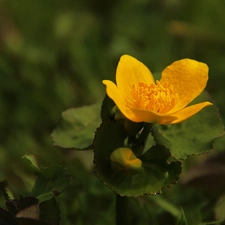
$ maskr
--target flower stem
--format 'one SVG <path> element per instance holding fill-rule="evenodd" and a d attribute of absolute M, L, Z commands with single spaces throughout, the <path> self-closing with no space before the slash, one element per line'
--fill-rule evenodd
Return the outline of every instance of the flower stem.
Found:
<path fill-rule="evenodd" d="M 116 197 L 116 225 L 130 225 L 131 223 L 131 213 L 129 209 L 129 198 L 127 197 L 123 197 L 117 194 Z"/>
<path fill-rule="evenodd" d="M 148 136 L 152 127 L 152 124 L 146 123 L 144 126 L 144 127 L 140 135 L 133 145 L 134 152 L 135 152 L 137 157 L 141 155 L 143 150 Z"/>

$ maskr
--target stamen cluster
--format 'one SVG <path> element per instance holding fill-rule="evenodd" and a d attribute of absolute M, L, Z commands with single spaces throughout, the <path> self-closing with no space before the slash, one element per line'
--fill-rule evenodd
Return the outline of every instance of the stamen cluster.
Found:
<path fill-rule="evenodd" d="M 171 110 L 176 104 L 178 100 L 179 96 L 178 95 L 173 89 L 173 85 L 166 83 L 162 85 L 159 81 L 156 81 L 156 84 L 153 83 L 149 85 L 143 82 L 138 83 L 138 87 L 134 85 L 132 86 L 132 90 L 133 106 L 131 107 L 138 108 L 139 108 L 152 111 L 157 113 L 164 114 Z"/>

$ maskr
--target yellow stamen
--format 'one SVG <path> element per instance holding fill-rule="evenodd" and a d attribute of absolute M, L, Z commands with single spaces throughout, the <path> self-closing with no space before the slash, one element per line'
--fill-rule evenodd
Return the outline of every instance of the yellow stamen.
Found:
<path fill-rule="evenodd" d="M 132 87 L 132 96 L 133 102 L 131 103 L 133 108 L 140 108 L 153 111 L 154 112 L 162 114 L 166 113 L 170 110 L 175 106 L 177 102 L 179 97 L 177 93 L 173 91 L 173 85 L 168 85 L 170 84 L 166 83 L 163 85 L 158 81 L 156 81 L 156 84 L 151 84 L 149 85 L 145 83 L 141 82 L 139 83 L 137 88 L 134 84 Z"/>

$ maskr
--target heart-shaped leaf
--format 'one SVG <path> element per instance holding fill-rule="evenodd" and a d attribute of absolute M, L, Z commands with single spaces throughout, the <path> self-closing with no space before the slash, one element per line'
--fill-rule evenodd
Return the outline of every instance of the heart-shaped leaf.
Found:
<path fill-rule="evenodd" d="M 211 150 L 213 146 L 213 141 L 217 138 L 223 136 L 224 132 L 224 128 L 222 124 L 216 107 L 214 106 L 209 106 L 198 113 L 192 117 L 181 123 L 172 125 L 162 125 L 154 124 L 152 134 L 156 143 L 164 146 L 170 150 L 171 156 L 177 159 L 185 159 L 188 155 L 199 154 L 205 153 Z M 209 100 L 209 98 L 206 92 L 203 92 L 192 104 Z"/>
<path fill-rule="evenodd" d="M 97 103 L 92 105 L 69 109 L 62 113 L 62 120 L 54 130 L 51 135 L 54 145 L 64 148 L 74 149 L 81 150 L 85 150 L 92 149 L 92 144 L 94 136 L 95 131 L 101 122 L 100 113 L 100 105 L 101 104 Z"/>
<path fill-rule="evenodd" d="M 38 198 L 40 203 L 44 201 L 46 201 L 50 199 L 55 195 L 55 196 L 59 194 L 68 186 L 70 179 L 70 175 L 67 170 L 63 168 L 60 166 L 52 166 L 52 167 L 40 169 L 40 173 L 36 174 L 37 178 L 32 191 L 32 195 Z"/>
<path fill-rule="evenodd" d="M 165 147 L 161 146 L 153 146 L 144 154 L 140 158 L 142 162 L 143 169 L 136 171 L 128 170 L 116 171 L 112 169 L 110 158 L 111 153 L 116 149 L 124 146 L 124 141 L 126 137 L 126 132 L 123 127 L 120 123 L 106 120 L 103 123 L 97 131 L 94 142 L 94 149 L 95 157 L 94 161 L 96 165 L 96 173 L 100 180 L 106 185 L 121 196 L 140 196 L 146 194 L 155 194 L 159 192 L 164 188 L 176 182 L 181 172 L 181 166 L 180 162 L 175 162 L 169 163 L 167 162 L 170 155 L 169 151 Z"/>

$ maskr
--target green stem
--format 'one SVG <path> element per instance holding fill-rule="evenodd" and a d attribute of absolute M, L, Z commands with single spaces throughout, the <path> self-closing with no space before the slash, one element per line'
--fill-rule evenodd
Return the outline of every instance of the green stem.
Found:
<path fill-rule="evenodd" d="M 148 136 L 152 127 L 152 124 L 146 123 L 144 126 L 144 127 L 140 135 L 136 141 L 135 142 L 133 146 L 134 151 L 137 157 L 141 155 L 143 150 Z"/>
<path fill-rule="evenodd" d="M 123 197 L 117 194 L 116 197 L 116 225 L 130 225 L 131 223 L 131 215 L 132 215 L 129 209 L 129 198 L 127 197 Z"/>

